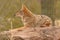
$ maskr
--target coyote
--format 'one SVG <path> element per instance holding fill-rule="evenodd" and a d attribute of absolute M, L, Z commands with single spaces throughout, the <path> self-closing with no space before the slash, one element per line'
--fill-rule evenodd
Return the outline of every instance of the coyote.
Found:
<path fill-rule="evenodd" d="M 21 17 L 22 21 L 24 25 L 23 29 L 24 28 L 31 27 L 50 27 L 52 25 L 52 21 L 51 18 L 47 17 L 49 16 L 43 15 L 38 15 L 34 14 L 24 5 L 23 4 L 21 10 L 19 10 L 16 14 L 17 17 Z"/>

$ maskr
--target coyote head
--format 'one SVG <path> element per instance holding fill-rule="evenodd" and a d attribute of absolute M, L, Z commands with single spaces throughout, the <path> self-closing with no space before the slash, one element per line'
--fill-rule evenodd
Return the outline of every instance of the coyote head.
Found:
<path fill-rule="evenodd" d="M 31 11 L 24 5 L 23 4 L 21 10 L 16 13 L 17 18 L 18 17 L 21 17 L 22 21 L 24 24 L 25 25 L 29 25 L 30 23 L 30 25 L 35 22 L 34 21 L 35 18 Z"/>

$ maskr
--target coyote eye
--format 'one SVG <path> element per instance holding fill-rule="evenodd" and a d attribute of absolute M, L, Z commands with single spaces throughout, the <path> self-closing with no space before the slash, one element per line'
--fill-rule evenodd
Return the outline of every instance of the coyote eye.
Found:
<path fill-rule="evenodd" d="M 20 15 L 22 15 L 24 14 L 23 11 L 20 10 L 19 14 L 20 12 Z"/>
<path fill-rule="evenodd" d="M 20 13 L 22 13 L 22 10 L 20 10 Z"/>
<path fill-rule="evenodd" d="M 23 12 L 22 11 L 18 11 L 16 14 L 17 17 L 22 17 L 23 16 Z"/>

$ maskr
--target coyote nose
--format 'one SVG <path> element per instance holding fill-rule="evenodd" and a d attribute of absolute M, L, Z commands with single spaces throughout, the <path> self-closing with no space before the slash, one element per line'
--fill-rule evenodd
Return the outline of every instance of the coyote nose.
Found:
<path fill-rule="evenodd" d="M 12 15 L 16 17 L 18 15 L 16 14 Z"/>
<path fill-rule="evenodd" d="M 13 15 L 16 16 L 16 14 Z"/>

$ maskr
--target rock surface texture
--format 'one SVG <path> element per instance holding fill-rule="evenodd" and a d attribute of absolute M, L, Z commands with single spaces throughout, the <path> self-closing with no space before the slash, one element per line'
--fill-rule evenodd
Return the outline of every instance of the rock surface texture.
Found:
<path fill-rule="evenodd" d="M 48 27 L 43 28 L 39 27 L 34 27 L 36 28 L 29 28 L 22 30 L 16 30 L 9 32 L 11 31 L 1 32 L 0 35 L 0 40 L 60 40 L 60 28 L 52 27 L 50 27 L 46 28 Z"/>

